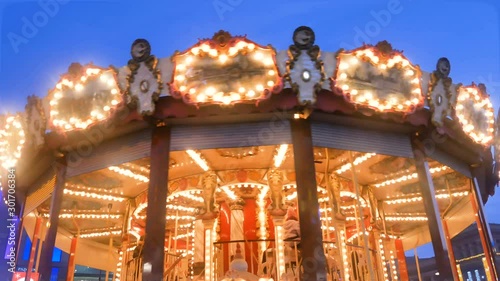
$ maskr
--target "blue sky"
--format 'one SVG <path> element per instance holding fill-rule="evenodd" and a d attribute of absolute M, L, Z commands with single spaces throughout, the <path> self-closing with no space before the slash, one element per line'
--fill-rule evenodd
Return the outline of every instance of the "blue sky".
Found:
<path fill-rule="evenodd" d="M 500 5 L 497 0 L 471 1 L 394 0 L 372 1 L 298 0 L 263 1 L 259 0 L 206 0 L 162 1 L 144 0 L 140 1 L 124 0 L 66 0 L 62 1 L 0 0 L 0 114 L 23 110 L 28 95 L 45 96 L 72 62 L 86 63 L 91 62 L 101 66 L 124 66 L 130 57 L 130 44 L 137 38 L 144 38 L 150 41 L 153 54 L 159 57 L 171 56 L 175 50 L 185 50 L 202 38 L 211 37 L 215 31 L 223 29 L 237 35 L 247 35 L 249 39 L 265 45 L 271 44 L 280 51 L 290 45 L 293 30 L 300 25 L 308 25 L 316 32 L 316 44 L 326 51 L 335 51 L 342 47 L 347 48 L 359 46 L 361 42 L 374 43 L 387 39 L 395 49 L 404 50 L 404 54 L 414 63 L 419 64 L 423 70 L 432 71 L 439 57 L 446 56 L 451 60 L 451 76 L 455 82 L 469 84 L 473 81 L 486 83 L 497 110 L 500 105 L 500 25 L 499 17 Z M 487 205 L 489 220 L 500 223 L 500 212 L 492 207 L 500 202 L 500 193 Z M 34 24 L 35 30 L 27 28 L 28 24 Z"/>

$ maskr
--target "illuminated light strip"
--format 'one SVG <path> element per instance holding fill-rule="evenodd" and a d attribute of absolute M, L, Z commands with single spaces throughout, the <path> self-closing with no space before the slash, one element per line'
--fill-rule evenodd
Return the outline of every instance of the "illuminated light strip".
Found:
<path fill-rule="evenodd" d="M 125 198 L 121 197 L 118 197 L 110 195 L 103 195 L 95 193 L 91 193 L 82 191 L 75 191 L 67 189 L 64 189 L 64 194 L 71 195 L 69 196 L 74 196 L 90 198 L 102 200 L 112 201 L 121 202 L 125 201 Z"/>
<path fill-rule="evenodd" d="M 213 227 L 211 231 L 211 246 L 212 258 L 211 258 L 212 260 L 215 254 L 214 251 L 215 246 L 214 248 L 213 244 L 217 239 L 217 229 L 219 222 L 219 218 L 216 218 L 214 222 Z M 212 277 L 213 279 L 211 280 L 217 280 L 216 275 L 215 268 L 215 264 L 213 261 L 211 264 Z"/>
<path fill-rule="evenodd" d="M 352 241 L 355 241 L 353 240 L 360 236 L 360 232 L 359 234 L 358 232 L 354 234 L 349 238 L 348 237 L 347 242 L 352 243 Z M 369 232 L 367 231 L 365 231 L 365 236 L 369 236 Z"/>
<path fill-rule="evenodd" d="M 326 226 L 321 226 L 321 228 L 322 230 L 335 231 L 335 227 L 331 226 L 327 228 Z"/>
<path fill-rule="evenodd" d="M 147 183 L 149 182 L 149 178 L 142 175 L 138 174 L 135 173 L 130 170 L 121 168 L 116 166 L 110 166 L 108 169 L 112 171 L 128 177 L 141 181 Z"/>
<path fill-rule="evenodd" d="M 167 202 L 169 202 L 180 197 L 182 197 L 195 201 L 202 203 L 204 202 L 204 199 L 200 197 L 192 195 L 192 193 L 197 194 L 202 194 L 203 191 L 201 190 L 195 189 L 197 190 L 187 190 L 170 195 L 167 199 Z"/>
<path fill-rule="evenodd" d="M 383 182 L 376 184 L 373 185 L 377 188 L 378 188 L 390 185 L 407 181 L 418 178 L 418 174 L 416 172 L 411 174 L 405 175 L 395 179 L 387 180 Z M 450 169 L 446 166 L 442 166 L 438 167 L 430 168 L 429 171 L 432 174 L 447 170 Z"/>
<path fill-rule="evenodd" d="M 180 229 L 184 229 L 188 228 L 189 229 L 193 227 L 193 223 L 185 223 L 187 224 L 178 225 L 179 230 Z"/>
<path fill-rule="evenodd" d="M 368 153 L 366 154 L 365 154 L 356 158 L 353 162 L 356 167 L 358 165 L 377 155 L 376 153 Z M 349 163 L 342 165 L 340 168 L 335 171 L 335 173 L 340 174 L 341 174 L 351 169 L 352 166 L 351 163 Z"/>
<path fill-rule="evenodd" d="M 0 130 L 0 160 L 1 164 L 4 169 L 10 169 L 15 167 L 18 161 L 21 157 L 21 153 L 25 142 L 25 132 L 22 125 L 23 120 L 21 115 L 17 114 L 16 116 L 12 116 L 6 117 L 5 122 L 4 128 Z M 14 149 L 11 149 L 14 142 Z"/>
<path fill-rule="evenodd" d="M 390 250 L 390 259 L 391 265 L 393 276 L 393 280 L 398 280 L 398 275 L 396 274 L 398 274 L 396 266 L 394 254 L 392 250 Z"/>
<path fill-rule="evenodd" d="M 342 259 L 344 266 L 343 265 L 345 281 L 346 280 L 350 280 L 349 267 L 348 256 L 347 245 L 345 239 L 345 232 L 344 230 L 340 230 L 341 252 L 342 258 Z"/>
<path fill-rule="evenodd" d="M 380 237 L 385 238 L 396 239 L 398 239 L 401 238 L 395 235 L 393 235 L 381 233 L 380 236 Z"/>
<path fill-rule="evenodd" d="M 293 193 L 285 197 L 286 200 L 290 201 L 295 199 L 296 197 L 297 199 L 297 193 L 295 190 Z M 286 184 L 288 185 L 284 185 L 283 189 L 287 190 L 292 189 L 296 189 L 296 185 L 294 184 Z M 323 188 L 318 186 L 317 189 L 317 191 L 321 194 L 326 195 L 327 193 L 327 191 Z M 322 198 L 318 199 L 319 202 L 322 203 L 329 200 L 326 196 L 326 200 L 322 201 Z"/>
<path fill-rule="evenodd" d="M 419 222 L 423 222 L 428 220 L 428 218 L 423 216 L 413 216 L 405 217 L 389 216 L 385 216 L 385 220 L 387 221 L 394 222 L 404 221 L 411 222 L 417 221 Z"/>
<path fill-rule="evenodd" d="M 237 184 L 230 184 L 226 186 L 232 189 L 239 188 L 255 188 L 262 189 L 266 187 L 267 185 L 262 184 L 250 183 L 241 183 Z"/>
<path fill-rule="evenodd" d="M 116 266 L 116 270 L 115 277 L 116 275 L 115 281 L 120 281 L 122 265 L 123 261 L 123 255 L 124 255 L 123 251 L 120 251 L 119 254 L 119 259 Z"/>
<path fill-rule="evenodd" d="M 206 161 L 202 158 L 201 153 L 193 150 L 186 150 L 186 152 L 195 162 L 201 168 L 205 171 L 211 170 L 210 169 Z"/>
<path fill-rule="evenodd" d="M 343 210 L 348 210 L 357 208 L 358 206 L 354 204 L 350 204 L 352 205 L 345 206 L 341 206 L 339 207 Z M 361 204 L 361 207 L 364 208 L 368 207 L 367 205 L 363 204 Z"/>
<path fill-rule="evenodd" d="M 280 145 L 274 157 L 273 162 L 275 168 L 279 168 L 282 164 L 286 156 L 286 154 L 288 150 L 288 144 L 283 144 L 281 145 Z"/>
<path fill-rule="evenodd" d="M 166 216 L 166 220 L 176 220 L 174 219 L 183 220 L 193 220 L 196 218 L 193 216 L 184 215 L 182 216 L 177 216 L 173 215 L 175 216 Z M 143 216 L 137 215 L 136 218 L 138 219 L 142 219 L 142 220 L 146 219 L 147 216 Z"/>
<path fill-rule="evenodd" d="M 196 196 L 192 195 L 192 193 L 197 194 L 201 194 L 202 190 L 193 189 L 191 190 L 187 190 L 179 192 L 177 192 L 168 196 L 166 200 L 167 204 L 176 199 L 180 197 L 188 198 L 188 199 L 202 203 L 204 202 L 204 199 Z M 173 205 L 167 205 L 167 208 L 176 210 L 177 207 L 180 211 L 181 209 L 186 211 L 195 212 L 197 208 L 181 207 L 183 206 Z M 143 203 L 142 203 L 135 209 L 134 214 L 135 217 L 138 217 L 139 212 L 140 213 L 147 208 L 147 202 Z"/>
<path fill-rule="evenodd" d="M 429 219 L 427 217 L 421 216 L 385 216 L 385 221 L 394 222 L 406 221 L 409 222 L 417 222 L 415 221 L 421 222 L 426 221 Z M 355 221 L 360 219 L 353 216 L 347 216 L 345 221 Z M 330 217 L 326 218 L 320 218 L 320 220 L 326 220 L 330 221 L 334 220 Z"/>
<path fill-rule="evenodd" d="M 285 248 L 283 239 L 284 235 L 282 226 L 277 226 L 276 229 L 276 233 L 275 233 L 278 249 L 278 258 L 277 263 L 278 275 L 281 276 L 285 273 L 285 259 L 284 254 Z"/>
<path fill-rule="evenodd" d="M 420 196 L 416 196 L 416 197 L 407 198 L 395 199 L 383 201 L 385 203 L 390 205 L 399 204 L 403 204 L 422 201 L 424 199 Z M 461 192 L 456 192 L 451 194 L 452 197 L 463 197 L 468 195 L 469 193 L 468 191 L 465 191 Z M 438 194 L 434 196 L 437 199 L 446 199 L 450 198 L 450 194 Z"/>
<path fill-rule="evenodd" d="M 122 166 L 133 170 L 137 170 L 141 172 L 141 173 L 148 174 L 150 173 L 150 169 L 147 168 L 133 163 L 123 163 Z"/>
<path fill-rule="evenodd" d="M 197 210 L 196 208 L 180 206 L 176 205 L 166 205 L 167 209 L 177 210 L 181 211 L 192 212 L 196 212 Z"/>
<path fill-rule="evenodd" d="M 176 235 L 178 236 L 172 237 L 173 241 L 174 240 L 184 239 L 190 237 L 194 237 L 194 232 L 189 232 L 185 234 Z"/>
<path fill-rule="evenodd" d="M 66 219 L 72 218 L 83 219 L 118 219 L 122 217 L 121 213 L 116 215 L 104 214 L 79 214 L 77 213 L 76 215 L 68 213 L 64 213 L 66 214 L 61 214 L 60 213 L 59 218 Z M 49 219 L 50 215 L 46 213 L 41 215 L 44 217 Z"/>
<path fill-rule="evenodd" d="M 322 212 L 331 212 L 332 210 L 333 209 L 329 207 L 327 208 L 320 208 L 319 211 Z"/>
<path fill-rule="evenodd" d="M 389 281 L 389 275 L 387 271 L 387 263 L 385 255 L 384 244 L 382 239 L 378 239 L 379 249 L 380 252 L 379 253 L 381 258 L 383 270 L 383 273 L 385 281 Z"/>
<path fill-rule="evenodd" d="M 474 141 L 483 145 L 488 145 L 493 139 L 495 128 L 494 109 L 489 97 L 481 97 L 480 89 L 477 86 L 473 85 L 472 86 L 460 87 L 457 96 L 456 114 L 461 125 L 465 133 Z M 473 124 L 470 123 L 466 115 L 468 115 L 466 111 L 464 112 L 465 107 L 462 103 L 466 101 L 471 101 L 472 99 L 474 103 L 474 107 L 481 107 L 482 110 L 486 111 L 485 114 L 487 124 L 487 131 L 480 132 L 481 128 L 475 128 Z"/>
<path fill-rule="evenodd" d="M 92 187 L 79 185 L 67 183 L 66 182 L 65 187 L 68 188 L 82 190 L 95 193 L 105 193 L 108 195 L 116 195 L 118 194 L 123 195 L 123 192 L 117 192 L 111 191 L 107 189 L 103 188 Z"/>
<path fill-rule="evenodd" d="M 258 217 L 259 226 L 260 239 L 264 240 L 268 238 L 267 235 L 267 231 L 266 224 L 267 220 L 266 205 L 267 203 L 265 199 L 268 192 L 270 188 L 266 184 L 261 190 L 261 191 L 258 196 L 257 204 L 259 208 Z M 263 254 L 265 252 L 266 248 L 266 242 L 260 242 L 259 244 L 260 250 Z"/>
<path fill-rule="evenodd" d="M 102 237 L 113 236 L 117 236 L 122 234 L 122 232 L 121 230 L 117 230 L 115 231 L 107 231 L 91 233 L 84 234 L 80 234 L 79 238 L 89 238 Z"/>
<path fill-rule="evenodd" d="M 205 279 L 203 280 L 212 280 L 212 269 L 213 265 L 212 260 L 212 245 L 211 241 L 212 237 L 212 230 L 208 228 L 206 229 L 205 230 Z"/>

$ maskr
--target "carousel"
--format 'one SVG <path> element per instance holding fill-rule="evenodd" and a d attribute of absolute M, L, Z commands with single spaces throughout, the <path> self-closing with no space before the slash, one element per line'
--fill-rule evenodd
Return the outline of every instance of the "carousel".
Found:
<path fill-rule="evenodd" d="M 485 85 L 455 83 L 450 76 L 451 64 L 447 58 L 438 58 L 435 71 L 425 72 L 385 41 L 351 50 L 323 51 L 316 43 L 312 28 L 301 26 L 294 31 L 292 45 L 284 52 L 223 31 L 165 59 L 155 57 L 147 40 L 137 39 L 131 46 L 131 58 L 124 67 L 72 64 L 45 97 L 29 96 L 25 112 L 0 117 L 0 153 L 2 181 L 5 202 L 20 220 L 18 233 L 26 233 L 32 244 L 25 280 L 51 280 L 52 256 L 55 246 L 68 254 L 67 275 L 56 280 L 74 280 L 75 264 L 106 270 L 106 280 L 123 281 L 197 280 L 343 280 L 364 281 L 410 280 L 405 253 L 431 242 L 439 275 L 436 280 L 467 280 L 455 255 L 452 238 L 474 223 L 477 227 L 486 281 L 498 280 L 495 251 L 483 207 L 499 180 L 491 148 L 499 145 L 493 107 Z"/>

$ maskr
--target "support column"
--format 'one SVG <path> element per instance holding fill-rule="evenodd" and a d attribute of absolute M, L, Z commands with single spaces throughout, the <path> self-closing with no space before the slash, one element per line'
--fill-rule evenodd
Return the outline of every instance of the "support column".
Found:
<path fill-rule="evenodd" d="M 439 272 L 441 280 L 445 281 L 449 280 L 453 280 L 453 275 L 451 269 L 451 265 L 448 254 L 443 227 L 441 223 L 441 218 L 440 213 L 435 196 L 435 189 L 434 189 L 432 177 L 429 171 L 429 167 L 424 150 L 423 145 L 418 140 L 414 139 L 412 143 L 413 152 L 415 160 L 416 171 L 418 176 L 421 191 L 428 221 L 428 225 L 434 251 L 437 268 Z"/>
<path fill-rule="evenodd" d="M 34 231 L 32 241 L 31 249 L 29 257 L 29 260 L 27 268 L 26 280 L 31 280 L 31 275 L 36 257 L 36 250 L 38 245 L 40 232 L 41 229 L 42 219 L 41 217 L 37 217 Z"/>
<path fill-rule="evenodd" d="M 397 256 L 399 273 L 400 280 L 405 281 L 409 281 L 409 278 L 407 266 L 405 253 L 402 240 L 400 239 L 396 239 L 395 242 L 396 258 Z"/>
<path fill-rule="evenodd" d="M 214 235 L 213 235 L 215 219 L 207 219 L 203 221 L 205 236 L 204 238 L 205 242 L 204 244 L 205 248 L 205 269 L 204 274 L 205 276 L 204 281 L 210 281 L 215 280 L 214 275 L 214 248 L 213 243 L 214 243 L 213 239 Z"/>
<path fill-rule="evenodd" d="M 197 218 L 194 223 L 194 261 L 193 270 L 194 276 L 198 276 L 203 271 L 204 261 L 204 227 L 203 222 L 201 219 Z"/>
<path fill-rule="evenodd" d="M 442 220 L 444 232 L 445 232 L 445 236 L 448 250 L 450 262 L 452 266 L 452 271 L 454 278 L 454 280 L 460 280 L 459 275 L 457 267 L 456 259 L 454 253 L 454 251 L 452 245 L 451 236 L 449 232 L 449 230 L 446 219 L 443 218 Z"/>
<path fill-rule="evenodd" d="M 68 266 L 67 275 L 66 281 L 73 281 L 74 279 L 74 274 L 76 263 L 76 262 L 75 258 L 78 240 L 78 236 L 74 236 L 72 239 L 71 244 L 69 256 Z"/>
<path fill-rule="evenodd" d="M 470 196 L 471 203 L 475 214 L 475 218 L 479 233 L 486 261 L 488 268 L 485 268 L 486 274 L 490 276 L 491 280 L 498 280 L 498 269 L 496 268 L 495 257 L 495 252 L 492 246 L 494 244 L 493 241 L 490 228 L 485 216 L 483 202 L 480 193 L 478 182 L 473 169 L 473 173 L 472 186 Z"/>
<path fill-rule="evenodd" d="M 257 225 L 258 217 L 257 204 L 255 199 L 251 198 L 245 198 L 245 204 L 243 209 L 244 217 L 245 217 L 243 227 L 244 236 L 246 241 L 250 240 L 253 241 L 257 239 L 257 231 L 258 227 Z M 258 253 L 258 246 L 255 242 L 246 243 L 244 248 L 246 255 L 244 256 L 246 261 L 248 265 L 248 270 L 254 274 L 257 273 L 258 264 L 256 262 L 259 256 Z"/>
<path fill-rule="evenodd" d="M 285 272 L 285 255 L 284 234 L 283 226 L 284 222 L 284 216 L 280 215 L 274 215 L 272 217 L 275 229 L 275 253 L 276 275 L 276 281 L 281 281 L 282 276 Z"/>
<path fill-rule="evenodd" d="M 326 268 L 326 259 L 323 248 L 322 232 L 319 211 L 319 204 L 317 194 L 317 187 L 313 147 L 310 122 L 306 119 L 294 119 L 290 121 L 294 156 L 297 190 L 297 195 L 301 236 L 301 245 L 302 265 L 303 271 L 300 280 L 326 280 L 327 275 Z"/>
<path fill-rule="evenodd" d="M 244 212 L 243 210 L 245 202 L 241 199 L 237 199 L 235 202 L 231 202 L 229 206 L 231 210 L 230 225 L 230 241 L 240 241 L 245 240 L 244 231 Z M 230 257 L 234 256 L 236 252 L 237 243 L 230 243 Z M 242 256 L 245 257 L 245 249 L 244 244 L 241 248 Z M 240 243 L 242 242 L 237 242 Z"/>
<path fill-rule="evenodd" d="M 166 204 L 168 184 L 169 159 L 171 135 L 170 127 L 164 126 L 154 128 L 152 135 L 150 166 L 150 178 L 148 190 L 148 205 L 146 211 L 147 216 L 146 221 L 146 229 L 144 246 L 143 251 L 143 271 L 142 280 L 160 281 L 163 280 L 164 266 L 164 256 L 166 217 Z"/>
<path fill-rule="evenodd" d="M 66 179 L 66 169 L 67 171 L 66 157 L 63 156 L 56 160 L 56 180 L 54 190 L 52 194 L 50 210 L 49 225 L 43 245 L 40 257 L 40 261 L 39 270 L 41 281 L 49 281 L 51 277 L 52 265 L 52 257 L 56 239 L 60 212 L 64 194 L 64 190 Z"/>

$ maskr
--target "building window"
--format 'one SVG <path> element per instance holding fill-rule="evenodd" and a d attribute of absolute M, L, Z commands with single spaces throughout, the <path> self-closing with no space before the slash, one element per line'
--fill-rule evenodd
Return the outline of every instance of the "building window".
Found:
<path fill-rule="evenodd" d="M 54 248 L 52 259 L 52 262 L 61 262 L 62 251 L 60 249 L 56 248 Z"/>
<path fill-rule="evenodd" d="M 31 248 L 32 244 L 30 239 L 27 236 L 23 251 L 22 260 L 26 261 L 27 260 L 29 259 L 29 256 L 31 252 Z"/>
<path fill-rule="evenodd" d="M 59 273 L 59 268 L 55 267 L 53 267 L 51 272 L 51 276 L 50 281 L 58 281 Z"/>

